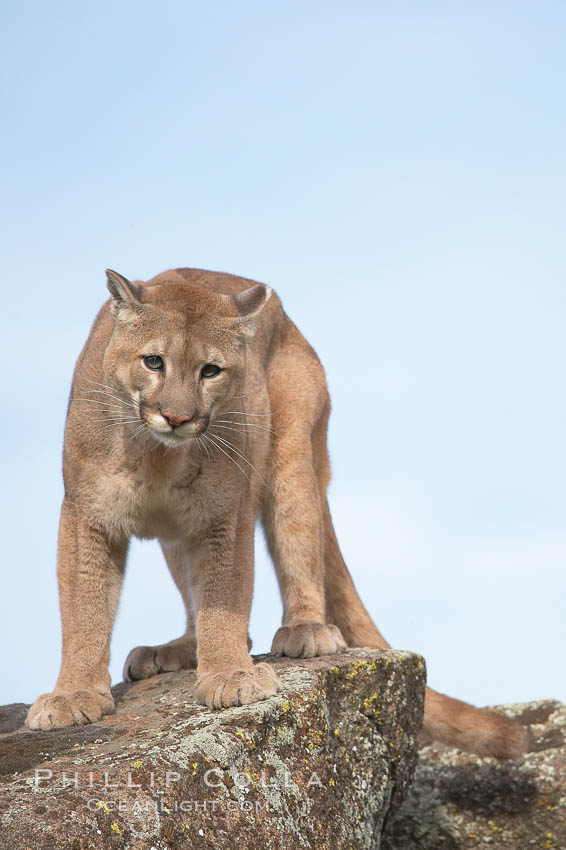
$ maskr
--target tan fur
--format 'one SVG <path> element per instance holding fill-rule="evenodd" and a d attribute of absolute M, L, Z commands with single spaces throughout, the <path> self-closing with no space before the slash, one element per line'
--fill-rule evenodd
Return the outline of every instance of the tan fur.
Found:
<path fill-rule="evenodd" d="M 63 644 L 61 672 L 53 693 L 40 696 L 28 712 L 28 726 L 41 729 L 91 722 L 114 710 L 108 671 L 110 638 L 130 537 L 158 538 L 187 610 L 186 634 L 160 647 L 136 647 L 126 659 L 124 678 L 134 679 L 197 665 L 197 697 L 212 708 L 248 703 L 275 694 L 280 684 L 268 664 L 253 664 L 249 654 L 248 626 L 253 586 L 254 522 L 261 517 L 280 585 L 284 609 L 283 623 L 273 639 L 273 653 L 301 657 L 333 653 L 347 646 L 388 647 L 359 598 L 340 553 L 325 495 L 330 476 L 326 437 L 330 405 L 324 374 L 316 354 L 284 312 L 278 297 L 264 286 L 230 275 L 181 268 L 161 274 L 147 283 L 131 283 L 113 271 L 107 273 L 111 299 L 102 307 L 76 366 L 68 414 L 64 453 L 65 496 L 61 514 L 58 565 Z M 520 756 L 528 744 L 524 731 L 512 721 L 427 690 L 424 729 L 428 735 L 472 751 L 504 758 Z M 163 358 L 164 371 L 150 369 L 142 357 L 153 355 Z M 217 376 L 200 376 L 206 363 L 223 369 Z"/>

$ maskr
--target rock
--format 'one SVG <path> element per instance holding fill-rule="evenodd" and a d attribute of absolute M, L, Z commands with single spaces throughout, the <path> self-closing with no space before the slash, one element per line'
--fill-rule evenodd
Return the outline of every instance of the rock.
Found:
<path fill-rule="evenodd" d="M 250 848 L 315 848 L 319 850 L 379 848 L 384 821 L 394 813 L 408 790 L 416 760 L 418 732 L 422 717 L 425 670 L 421 657 L 408 652 L 351 650 L 336 656 L 306 660 L 269 659 L 284 682 L 281 694 L 262 703 L 213 712 L 193 702 L 194 672 L 167 673 L 141 682 L 114 687 L 117 712 L 90 726 L 36 733 L 21 727 L 26 706 L 16 705 L 0 709 L 0 762 L 2 778 L 0 847 L 11 850 L 78 850 L 116 848 L 136 850 L 187 848 Z"/>
<path fill-rule="evenodd" d="M 385 850 L 467 850 L 490 847 L 505 850 L 528 850 L 534 848 L 566 849 L 566 706 L 554 701 L 545 701 L 494 708 L 531 728 L 532 747 L 523 764 L 500 764 L 489 758 L 481 759 L 438 745 L 424 747 L 420 752 L 419 762 L 408 798 L 388 823 L 388 834 L 382 845 Z"/>

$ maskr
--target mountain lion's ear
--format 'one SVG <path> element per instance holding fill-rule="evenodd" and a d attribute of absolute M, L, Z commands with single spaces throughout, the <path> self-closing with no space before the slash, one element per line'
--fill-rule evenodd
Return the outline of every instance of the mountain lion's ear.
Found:
<path fill-rule="evenodd" d="M 114 270 L 106 269 L 107 287 L 112 297 L 111 309 L 113 314 L 127 317 L 128 313 L 132 314 L 137 314 L 142 310 L 141 299 L 142 287 L 138 284 L 132 283 Z"/>
<path fill-rule="evenodd" d="M 259 314 L 273 293 L 271 288 L 262 284 L 257 284 L 233 296 L 236 305 L 240 314 L 240 318 L 236 319 L 235 324 L 241 332 L 248 336 L 252 336 L 255 330 L 255 319 Z"/>

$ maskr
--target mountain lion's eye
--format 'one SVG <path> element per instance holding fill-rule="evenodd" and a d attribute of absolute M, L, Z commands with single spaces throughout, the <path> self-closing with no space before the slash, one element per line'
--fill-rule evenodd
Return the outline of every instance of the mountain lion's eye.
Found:
<path fill-rule="evenodd" d="M 201 378 L 212 378 L 218 375 L 222 371 L 221 368 L 213 364 L 206 364 L 201 371 Z"/>
<path fill-rule="evenodd" d="M 158 355 L 149 355 L 143 357 L 143 361 L 147 368 L 154 370 L 162 370 L 164 366 L 163 358 Z"/>

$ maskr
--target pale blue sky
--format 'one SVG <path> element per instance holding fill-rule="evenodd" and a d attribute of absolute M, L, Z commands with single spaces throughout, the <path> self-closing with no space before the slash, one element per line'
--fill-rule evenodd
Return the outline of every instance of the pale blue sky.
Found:
<path fill-rule="evenodd" d="M 5 3 L 2 18 L 2 237 L 4 344 L 2 536 L 3 608 L 0 633 L 5 648 L 0 702 L 29 701 L 54 685 L 60 659 L 55 563 L 63 421 L 73 365 L 105 292 L 104 270 L 108 265 L 131 277 L 147 278 L 168 267 L 184 265 L 224 270 L 265 281 L 277 289 L 287 310 L 317 350 L 326 368 L 334 406 L 330 435 L 334 474 L 332 506 L 344 553 L 363 598 L 385 634 L 396 646 L 425 653 L 432 686 L 480 704 L 566 696 L 564 662 L 566 466 L 564 208 L 566 189 L 565 52 L 566 8 L 562 2 L 351 2 L 164 2 Z M 133 547 L 113 645 L 112 675 L 117 682 L 130 647 L 175 638 L 182 629 L 181 605 L 154 543 Z M 256 651 L 266 651 L 281 616 L 275 583 L 260 542 L 252 630 Z"/>

